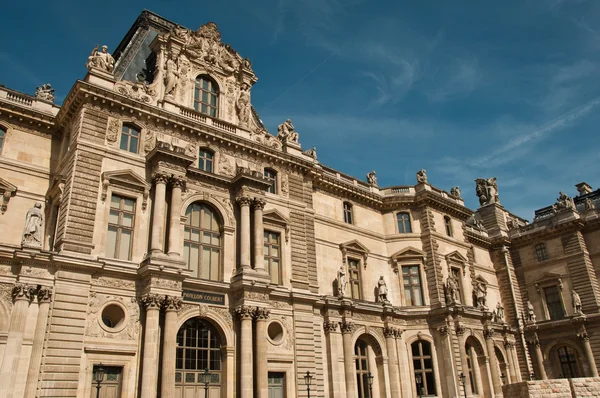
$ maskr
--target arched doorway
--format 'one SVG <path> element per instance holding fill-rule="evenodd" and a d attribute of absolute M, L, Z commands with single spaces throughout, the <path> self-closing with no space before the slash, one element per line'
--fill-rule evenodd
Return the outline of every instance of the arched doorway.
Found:
<path fill-rule="evenodd" d="M 208 369 L 209 379 L 209 397 L 216 398 L 221 397 L 221 388 L 223 380 L 223 364 L 221 335 L 213 325 L 207 320 L 196 317 L 188 320 L 182 325 L 177 334 L 177 345 L 175 383 L 176 397 L 183 398 L 200 396 L 204 397 L 204 390 L 205 386 L 203 382 L 205 373 Z"/>
<path fill-rule="evenodd" d="M 377 341 L 370 335 L 364 334 L 357 339 L 354 349 L 355 357 L 355 362 L 357 389 L 359 398 L 382 398 L 386 396 L 385 391 L 385 380 L 383 377 L 383 361 L 381 348 Z M 369 376 L 373 377 L 369 382 Z"/>
<path fill-rule="evenodd" d="M 502 384 L 510 384 L 514 381 L 511 380 L 509 368 L 504 356 L 502 352 L 499 348 L 495 346 L 494 349 L 497 360 L 497 362 L 499 369 L 499 374 Z"/>
<path fill-rule="evenodd" d="M 470 388 L 469 395 L 484 397 L 491 396 L 491 384 L 488 375 L 488 361 L 482 346 L 476 338 L 470 336 L 465 343 L 465 350 L 467 358 L 468 375 L 470 384 Z"/>

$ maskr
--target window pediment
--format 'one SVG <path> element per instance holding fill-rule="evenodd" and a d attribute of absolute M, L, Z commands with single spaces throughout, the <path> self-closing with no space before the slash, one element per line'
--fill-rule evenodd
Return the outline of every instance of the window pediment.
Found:
<path fill-rule="evenodd" d="M 459 266 L 462 270 L 463 276 L 467 275 L 466 274 L 466 266 L 468 262 L 468 259 L 464 257 L 461 253 L 457 251 L 453 251 L 445 256 L 446 262 L 448 266 L 448 268 L 449 272 L 452 265 Z"/>
<path fill-rule="evenodd" d="M 339 247 L 342 252 L 344 264 L 347 260 L 348 254 L 352 255 L 361 256 L 363 260 L 363 265 L 365 269 L 367 265 L 367 261 L 370 250 L 364 245 L 357 240 L 354 240 L 339 244 Z"/>
<path fill-rule="evenodd" d="M 393 268 L 394 273 L 398 274 L 400 268 L 399 264 L 404 263 L 413 263 L 421 265 L 425 262 L 426 254 L 425 252 L 412 246 L 409 246 L 403 249 L 402 249 L 391 255 L 391 260 Z"/>
<path fill-rule="evenodd" d="M 123 187 L 128 190 L 133 190 L 137 192 L 142 193 L 143 197 L 142 206 L 142 210 L 145 210 L 147 206 L 147 201 L 149 194 L 149 189 L 150 187 L 146 180 L 131 170 L 117 170 L 119 171 L 104 172 L 102 175 L 102 189 L 101 200 L 105 201 L 107 196 L 108 188 L 110 185 Z"/>
<path fill-rule="evenodd" d="M 559 289 L 563 290 L 562 275 L 556 273 L 550 272 L 546 272 L 532 282 L 535 286 L 537 294 L 540 294 L 540 285 L 544 285 L 553 284 L 558 285 Z"/>
<path fill-rule="evenodd" d="M 17 186 L 1 178 L 0 179 L 0 194 L 2 194 L 2 201 L 0 204 L 0 210 L 1 214 L 5 213 L 7 209 L 8 203 L 11 197 L 14 196 L 17 190 Z"/>
<path fill-rule="evenodd" d="M 275 209 L 271 209 L 269 210 L 265 210 L 263 214 L 263 223 L 266 225 L 273 225 L 281 228 L 285 230 L 285 238 L 286 242 L 289 242 L 290 228 L 290 222 L 288 218 L 279 211 Z"/>

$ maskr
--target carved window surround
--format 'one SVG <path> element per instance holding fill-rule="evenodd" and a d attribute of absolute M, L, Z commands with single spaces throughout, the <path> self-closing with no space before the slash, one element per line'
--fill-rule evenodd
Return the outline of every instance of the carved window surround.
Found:
<path fill-rule="evenodd" d="M 448 266 L 448 271 L 450 271 L 452 267 L 459 268 L 462 270 L 463 277 L 466 276 L 466 272 L 468 261 L 469 260 L 457 251 L 453 251 L 455 252 L 450 253 L 445 256 L 446 262 Z"/>
<path fill-rule="evenodd" d="M 348 242 L 342 243 L 339 246 L 342 253 L 342 260 L 343 264 L 347 264 L 348 257 L 357 257 L 362 259 L 363 267 L 365 270 L 367 266 L 367 261 L 370 251 L 367 247 L 362 244 L 357 240 L 353 240 Z"/>
<path fill-rule="evenodd" d="M 566 318 L 566 309 L 563 291 L 563 286 L 562 275 L 554 273 L 548 272 L 542 275 L 533 282 L 536 292 L 539 295 L 542 306 L 543 313 L 546 320 L 552 320 L 550 316 L 550 312 L 548 307 L 547 298 L 545 293 L 545 289 L 556 286 L 558 289 L 558 293 L 562 307 L 563 313 Z"/>
<path fill-rule="evenodd" d="M 281 286 L 288 286 L 291 273 L 291 268 L 289 260 L 288 260 L 290 232 L 290 220 L 277 210 L 275 209 L 264 210 L 263 217 L 263 227 L 264 231 L 269 231 L 278 233 L 280 236 L 280 252 L 281 282 Z"/>
<path fill-rule="evenodd" d="M 132 192 L 142 195 L 142 200 L 141 207 L 144 212 L 146 210 L 150 186 L 144 179 L 132 171 L 130 170 L 120 170 L 118 171 L 104 172 L 102 175 L 102 188 L 101 197 L 102 203 L 107 199 L 109 187 L 115 186 L 121 188 L 125 193 Z"/>
<path fill-rule="evenodd" d="M 2 196 L 2 200 L 0 204 L 0 213 L 3 214 L 7 211 L 8 204 L 11 197 L 15 196 L 17 190 L 17 186 L 1 178 L 0 179 L 0 193 Z"/>
<path fill-rule="evenodd" d="M 406 294 L 404 288 L 404 281 L 402 271 L 402 266 L 417 266 L 419 269 L 419 273 L 423 305 L 429 305 L 429 297 L 426 276 L 424 270 L 424 266 L 426 259 L 426 252 L 411 246 L 409 246 L 393 254 L 390 258 L 394 273 L 398 275 L 400 288 L 401 304 L 403 306 L 407 305 Z"/>
<path fill-rule="evenodd" d="M 284 232 L 285 242 L 288 243 L 290 236 L 290 223 L 289 219 L 276 209 L 271 209 L 269 210 L 265 210 L 263 214 L 263 223 L 266 229 L 270 229 L 267 227 L 272 227 L 276 228 L 280 232 Z"/>

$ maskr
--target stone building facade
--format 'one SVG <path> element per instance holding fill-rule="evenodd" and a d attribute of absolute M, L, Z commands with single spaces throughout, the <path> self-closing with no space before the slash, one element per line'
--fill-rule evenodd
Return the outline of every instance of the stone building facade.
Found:
<path fill-rule="evenodd" d="M 85 79 L 76 81 L 61 107 L 53 104 L 53 89 L 45 84 L 32 96 L 0 87 L 0 397 L 93 397 L 97 392 L 94 375 L 100 365 L 106 371 L 98 392 L 101 397 L 177 397 L 268 398 L 309 396 L 304 376 L 311 374 L 310 397 L 359 398 L 502 396 L 502 386 L 531 379 L 597 377 L 600 358 L 599 287 L 596 273 L 600 266 L 600 191 L 578 183 L 579 195 L 573 199 L 562 193 L 556 204 L 538 211 L 531 225 L 501 207 L 495 178 L 475 181 L 481 207 L 475 211 L 465 206 L 458 186 L 447 192 L 429 184 L 425 170 L 418 171 L 415 185 L 379 188 L 373 171 L 364 182 L 320 164 L 315 149 L 302 150 L 300 136 L 289 119 L 279 125 L 277 137 L 267 132 L 251 103 L 251 87 L 258 81 L 249 61 L 223 42 L 215 23 L 207 23 L 194 32 L 144 10 L 113 54 L 96 47 L 88 59 Z"/>

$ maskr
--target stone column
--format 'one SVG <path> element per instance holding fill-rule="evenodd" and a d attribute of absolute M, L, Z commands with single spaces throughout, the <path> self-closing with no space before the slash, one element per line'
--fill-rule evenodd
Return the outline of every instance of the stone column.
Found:
<path fill-rule="evenodd" d="M 413 379 L 409 371 L 407 348 L 403 336 L 403 331 L 399 330 L 396 330 L 396 343 L 398 351 L 398 358 L 400 369 L 400 377 L 401 385 L 402 397 L 406 398 L 410 398 L 412 394 Z"/>
<path fill-rule="evenodd" d="M 253 385 L 253 351 L 252 320 L 254 313 L 254 309 L 247 306 L 241 306 L 235 310 L 241 321 L 240 353 L 241 357 L 239 363 L 241 380 L 240 385 L 240 398 L 254 398 Z"/>
<path fill-rule="evenodd" d="M 338 323 L 334 321 L 325 320 L 323 326 L 326 338 L 326 351 L 328 355 L 328 369 L 327 374 L 329 378 L 329 391 L 325 395 L 331 398 L 340 398 L 345 397 L 342 378 L 343 371 L 339 368 L 339 358 L 341 357 L 339 347 L 339 339 L 337 331 Z"/>
<path fill-rule="evenodd" d="M 598 372 L 594 358 L 593 352 L 589 340 L 589 336 L 584 328 L 579 334 L 578 332 L 578 337 L 582 340 L 584 348 L 585 354 L 591 373 L 590 377 L 599 377 Z"/>
<path fill-rule="evenodd" d="M 34 288 L 28 285 L 17 283 L 13 288 L 12 294 L 14 301 L 14 305 L 11 313 L 10 322 L 3 358 L 0 367 L 0 398 L 11 398 L 13 393 L 18 367 L 29 305 L 31 298 L 34 293 Z"/>
<path fill-rule="evenodd" d="M 242 268 L 251 268 L 250 249 L 251 234 L 250 231 L 250 210 L 249 208 L 251 200 L 248 196 L 239 196 L 237 200 L 240 207 L 240 264 Z"/>
<path fill-rule="evenodd" d="M 344 361 L 345 377 L 347 397 L 350 398 L 357 398 L 356 371 L 354 357 L 354 348 L 352 342 L 352 334 L 354 330 L 354 324 L 349 321 L 343 321 L 340 325 L 342 333 L 343 345 Z"/>
<path fill-rule="evenodd" d="M 161 398 L 175 398 L 175 379 L 176 357 L 177 323 L 177 313 L 181 307 L 182 301 L 180 297 L 166 296 L 162 302 L 163 308 L 165 311 L 163 335 L 162 358 Z"/>
<path fill-rule="evenodd" d="M 25 394 L 24 395 L 25 398 L 35 398 L 37 388 L 39 372 L 40 372 L 44 341 L 48 317 L 50 304 L 53 292 L 51 287 L 42 286 L 37 292 L 38 300 L 38 313 L 36 323 L 30 360 L 30 365 L 28 371 Z"/>
<path fill-rule="evenodd" d="M 398 368 L 397 352 L 396 343 L 395 339 L 397 331 L 394 327 L 385 327 L 383 331 L 386 341 L 386 346 L 388 358 L 388 363 L 390 386 L 391 397 L 401 397 L 400 385 L 400 381 L 398 372 L 399 366 Z"/>
<path fill-rule="evenodd" d="M 158 294 L 148 294 L 142 297 L 142 303 L 146 309 L 144 336 L 144 344 L 142 364 L 141 398 L 157 398 L 158 367 L 159 331 L 159 322 L 161 298 Z"/>
<path fill-rule="evenodd" d="M 158 173 L 153 175 L 155 187 L 155 191 L 153 205 L 152 228 L 151 235 L 151 253 L 162 253 L 164 249 L 164 218 L 166 198 L 166 186 L 168 179 L 167 175 Z"/>
<path fill-rule="evenodd" d="M 268 398 L 268 368 L 266 351 L 267 353 L 267 322 L 270 312 L 268 309 L 258 307 L 255 312 L 256 324 L 256 349 L 257 355 L 255 356 L 256 364 L 256 384 L 257 398 Z"/>
<path fill-rule="evenodd" d="M 460 357 L 462 366 L 462 373 L 466 376 L 465 381 L 464 388 L 470 396 L 472 391 L 471 382 L 469 375 L 468 364 L 468 355 L 471 354 L 466 352 L 466 346 L 465 348 L 466 340 L 461 339 L 465 331 L 464 327 L 457 327 L 456 331 L 459 348 Z"/>
<path fill-rule="evenodd" d="M 540 342 L 536 333 L 533 340 L 529 342 L 533 349 L 534 353 L 534 360 L 536 364 L 537 370 L 536 378 L 539 380 L 547 380 L 547 375 L 544 367 L 543 360 L 543 356 L 540 345 Z"/>
<path fill-rule="evenodd" d="M 263 215 L 263 210 L 266 203 L 264 199 L 259 198 L 255 198 L 253 202 L 254 214 L 254 267 L 256 270 L 265 271 L 264 262 L 264 238 Z"/>
<path fill-rule="evenodd" d="M 168 256 L 181 256 L 183 245 L 181 242 L 181 216 L 180 214 L 182 202 L 182 191 L 185 186 L 185 179 L 181 177 L 173 177 L 171 180 L 172 189 L 171 196 L 171 202 L 169 210 L 169 228 L 168 251 Z"/>
<path fill-rule="evenodd" d="M 486 343 L 488 354 L 490 361 L 491 372 L 494 392 L 497 395 L 501 394 L 502 390 L 502 383 L 500 379 L 499 370 L 498 360 L 495 351 L 493 336 L 493 330 L 489 329 L 484 330 L 484 335 Z"/>
<path fill-rule="evenodd" d="M 508 384 L 516 383 L 517 382 L 517 378 L 516 374 L 517 374 L 514 364 L 514 358 L 513 353 L 514 347 L 514 343 L 507 341 L 505 341 L 504 346 L 505 346 L 506 354 L 507 358 L 506 359 L 508 367 L 509 376 L 510 380 Z"/>

